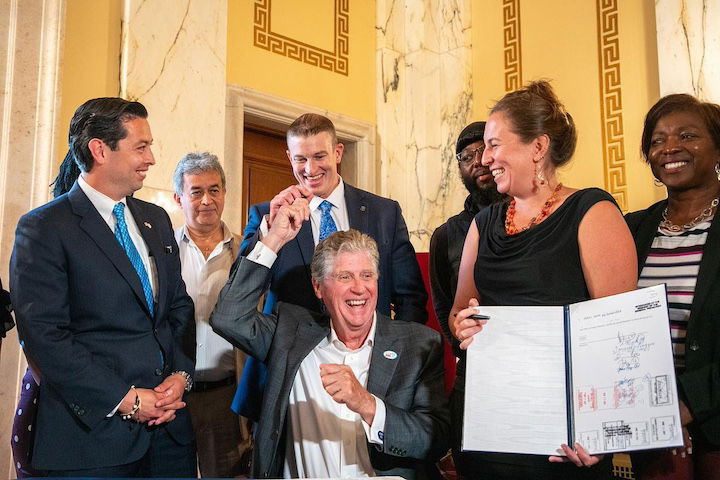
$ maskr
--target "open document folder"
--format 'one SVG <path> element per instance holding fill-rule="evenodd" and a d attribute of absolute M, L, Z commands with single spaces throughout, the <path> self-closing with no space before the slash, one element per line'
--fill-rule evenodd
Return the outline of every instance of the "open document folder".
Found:
<path fill-rule="evenodd" d="M 613 296 L 557 307 L 478 307 L 478 313 L 491 317 L 482 331 L 475 336 L 467 352 L 463 450 L 548 455 L 562 455 L 561 444 L 581 443 L 591 454 L 681 446 L 683 444 L 670 336 L 665 285 L 659 285 Z"/>

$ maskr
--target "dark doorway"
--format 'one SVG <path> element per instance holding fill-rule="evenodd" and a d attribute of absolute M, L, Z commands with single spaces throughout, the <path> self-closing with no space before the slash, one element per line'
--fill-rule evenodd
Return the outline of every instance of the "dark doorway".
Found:
<path fill-rule="evenodd" d="M 279 192 L 296 182 L 286 155 L 286 142 L 284 133 L 264 127 L 246 125 L 244 132 L 243 145 L 243 227 L 247 222 L 247 214 L 250 206 L 265 201 L 269 201 Z"/>

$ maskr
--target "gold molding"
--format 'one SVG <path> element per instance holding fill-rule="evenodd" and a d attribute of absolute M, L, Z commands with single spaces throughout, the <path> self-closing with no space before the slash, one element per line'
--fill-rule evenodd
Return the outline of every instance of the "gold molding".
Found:
<path fill-rule="evenodd" d="M 603 153 L 604 183 L 605 188 L 615 199 L 624 213 L 628 210 L 628 196 L 626 176 L 626 166 L 622 109 L 622 93 L 620 65 L 620 51 L 617 0 L 597 0 L 597 23 L 600 97 L 601 125 Z"/>
<path fill-rule="evenodd" d="M 272 0 L 255 0 L 254 11 L 254 45 L 280 55 L 347 76 L 349 65 L 348 57 L 349 47 L 349 0 L 335 0 L 334 21 L 334 51 L 329 51 L 274 32 L 271 27 L 271 16 Z"/>
<path fill-rule="evenodd" d="M 504 48 L 505 84 L 505 88 L 506 92 L 515 91 L 522 87 L 521 41 L 520 14 L 520 0 L 503 0 L 503 26 Z"/>

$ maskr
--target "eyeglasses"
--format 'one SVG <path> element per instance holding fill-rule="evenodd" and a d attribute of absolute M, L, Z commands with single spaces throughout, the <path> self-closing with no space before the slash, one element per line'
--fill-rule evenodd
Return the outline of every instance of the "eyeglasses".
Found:
<path fill-rule="evenodd" d="M 349 283 L 354 282 L 356 277 L 354 273 L 348 272 L 331 273 L 330 275 L 333 277 L 340 283 Z M 360 281 L 365 282 L 370 282 L 377 279 L 378 276 L 376 272 L 370 271 L 363 271 L 359 273 L 359 277 Z"/>
<path fill-rule="evenodd" d="M 465 150 L 455 155 L 458 162 L 466 166 L 473 162 L 477 155 L 483 156 L 482 155 L 484 151 L 485 147 L 483 144 L 482 146 L 476 148 L 471 150 Z"/>

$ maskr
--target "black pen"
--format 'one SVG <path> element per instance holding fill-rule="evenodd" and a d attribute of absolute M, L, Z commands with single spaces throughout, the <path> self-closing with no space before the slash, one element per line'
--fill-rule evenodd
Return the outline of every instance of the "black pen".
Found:
<path fill-rule="evenodd" d="M 489 320 L 490 318 L 489 316 L 480 314 L 473 314 L 468 317 L 476 320 Z"/>

